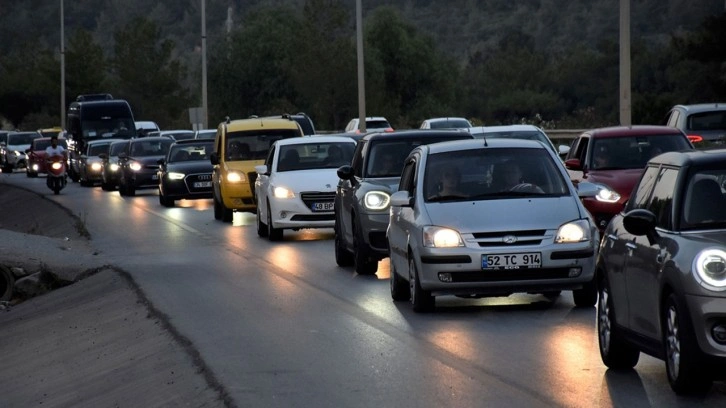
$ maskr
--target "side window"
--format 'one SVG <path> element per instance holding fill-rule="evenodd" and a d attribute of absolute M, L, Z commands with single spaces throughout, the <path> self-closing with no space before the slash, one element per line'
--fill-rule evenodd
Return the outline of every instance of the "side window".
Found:
<path fill-rule="evenodd" d="M 276 147 L 275 143 L 270 147 L 269 151 L 268 156 L 265 162 L 265 165 L 267 166 L 267 170 L 269 173 L 272 169 L 272 164 L 274 160 L 274 156 L 276 148 Z"/>
<path fill-rule="evenodd" d="M 628 202 L 626 211 L 634 209 L 641 209 L 646 208 L 652 190 L 659 172 L 659 168 L 656 166 L 651 166 L 646 168 L 646 169 L 638 184 L 635 188 Z"/>
<path fill-rule="evenodd" d="M 368 144 L 367 142 L 363 141 L 359 141 L 357 146 L 352 160 L 351 165 L 354 171 L 354 174 L 359 177 L 363 177 L 363 164 L 365 156 L 364 153 Z"/>
<path fill-rule="evenodd" d="M 222 145 L 223 145 L 226 134 L 225 130 L 219 129 L 218 131 L 219 135 L 220 136 L 216 138 L 217 144 L 215 147 L 215 153 L 217 153 L 218 154 L 220 159 L 222 159 Z"/>
<path fill-rule="evenodd" d="M 399 186 L 399 191 L 408 191 L 410 195 L 413 195 L 413 191 L 415 186 L 415 172 L 416 162 L 415 158 L 411 158 L 410 160 L 406 162 L 403 169 Z"/>
<path fill-rule="evenodd" d="M 667 122 L 667 126 L 676 127 L 677 127 L 678 123 L 678 119 L 680 115 L 679 111 L 675 110 L 674 109 L 671 113 L 670 117 L 669 117 Z"/>
<path fill-rule="evenodd" d="M 657 226 L 668 230 L 672 229 L 672 214 L 673 196 L 678 175 L 678 170 L 670 168 L 664 168 L 658 177 L 654 187 L 653 192 L 648 204 L 647 209 L 655 214 L 657 222 Z"/>

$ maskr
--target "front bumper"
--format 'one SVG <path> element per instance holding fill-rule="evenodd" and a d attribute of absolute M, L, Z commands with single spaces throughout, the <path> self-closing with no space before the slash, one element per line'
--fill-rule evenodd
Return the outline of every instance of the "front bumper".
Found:
<path fill-rule="evenodd" d="M 389 255 L 389 248 L 386 234 L 391 215 L 387 211 L 382 213 L 363 213 L 359 216 L 360 226 L 365 243 L 369 246 L 371 253 L 382 259 Z"/>
<path fill-rule="evenodd" d="M 156 170 L 152 172 L 148 170 L 144 170 L 136 172 L 132 172 L 129 179 L 132 186 L 136 189 L 147 189 L 158 188 L 159 184 L 158 174 Z"/>
<path fill-rule="evenodd" d="M 726 344 L 719 344 L 714 338 L 712 334 L 712 330 L 715 325 L 726 325 L 726 297 L 717 297 L 694 295 L 686 294 L 685 298 L 699 347 L 705 355 L 719 358 L 726 359 Z"/>
<path fill-rule="evenodd" d="M 212 191 L 211 172 L 204 174 L 188 174 L 182 179 L 176 179 L 172 180 L 167 177 L 163 178 L 159 186 L 162 193 L 165 197 L 172 199 L 195 199 L 212 198 Z"/>
<path fill-rule="evenodd" d="M 335 214 L 333 205 L 335 192 L 320 192 L 299 194 L 292 198 L 281 198 L 269 197 L 273 225 L 277 228 L 293 229 L 298 228 L 330 228 L 334 227 Z M 326 208 L 316 212 L 312 209 L 314 204 L 318 204 Z"/>

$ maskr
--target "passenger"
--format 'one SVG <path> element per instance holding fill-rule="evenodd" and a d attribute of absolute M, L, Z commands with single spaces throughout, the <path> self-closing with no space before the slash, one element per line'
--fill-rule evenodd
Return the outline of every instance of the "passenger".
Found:
<path fill-rule="evenodd" d="M 325 162 L 326 166 L 341 166 L 349 163 L 344 159 L 342 149 L 338 146 L 332 145 L 328 148 L 327 155 Z"/>
<path fill-rule="evenodd" d="M 434 187 L 434 189 L 429 196 L 439 197 L 454 196 L 461 196 L 466 194 L 460 189 L 461 174 L 457 167 L 450 166 L 452 167 L 447 167 L 440 171 L 438 175 L 434 174 L 434 177 L 437 181 Z"/>

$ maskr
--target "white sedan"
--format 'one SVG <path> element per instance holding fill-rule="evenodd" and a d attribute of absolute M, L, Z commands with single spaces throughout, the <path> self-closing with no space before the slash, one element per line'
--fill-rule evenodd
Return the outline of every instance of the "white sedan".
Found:
<path fill-rule="evenodd" d="M 321 228 L 332 228 L 334 224 L 334 200 L 339 179 L 336 169 L 351 162 L 356 142 L 349 137 L 335 136 L 310 137 L 283 139 L 274 143 L 264 164 L 254 167 L 258 175 L 255 184 L 255 195 L 257 203 L 257 229 L 259 237 L 267 237 L 272 241 L 282 240 L 284 229 Z"/>

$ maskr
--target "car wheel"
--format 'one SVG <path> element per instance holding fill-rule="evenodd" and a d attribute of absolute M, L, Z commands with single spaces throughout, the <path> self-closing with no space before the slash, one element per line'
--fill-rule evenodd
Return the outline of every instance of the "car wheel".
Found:
<path fill-rule="evenodd" d="M 127 195 L 126 188 L 126 186 L 124 180 L 122 179 L 119 184 L 119 186 L 118 191 L 120 196 L 122 196 L 122 197 Z"/>
<path fill-rule="evenodd" d="M 169 208 L 171 208 L 175 206 L 175 200 L 169 198 L 165 196 L 159 190 L 159 203 L 163 206 Z"/>
<path fill-rule="evenodd" d="M 393 262 L 389 258 L 390 264 L 390 288 L 392 299 L 395 301 L 406 301 L 411 298 L 411 294 L 409 286 L 407 282 L 398 274 L 396 270 Z"/>
<path fill-rule="evenodd" d="M 342 267 L 351 266 L 354 264 L 353 256 L 350 251 L 349 252 L 345 246 L 340 226 L 339 213 L 336 213 L 335 217 L 334 230 L 335 259 L 337 264 Z"/>
<path fill-rule="evenodd" d="M 572 291 L 574 303 L 575 303 L 576 307 L 592 307 L 596 304 L 598 293 L 594 278 L 593 281 L 587 283 L 580 289 L 574 290 Z"/>
<path fill-rule="evenodd" d="M 272 212 L 268 201 L 267 206 L 267 219 L 268 239 L 271 241 L 278 241 L 282 240 L 283 236 L 283 229 L 275 228 L 274 229 L 271 217 Z"/>
<path fill-rule="evenodd" d="M 5 165 L 2 170 L 3 170 L 4 173 L 12 173 L 13 171 L 13 167 L 10 165 Z"/>
<path fill-rule="evenodd" d="M 706 392 L 710 389 L 713 379 L 700 358 L 700 352 L 692 325 L 687 311 L 683 303 L 676 295 L 671 293 L 664 304 L 662 312 L 663 340 L 665 350 L 666 370 L 671 388 L 678 394 L 701 394 Z"/>
<path fill-rule="evenodd" d="M 365 242 L 362 237 L 362 233 L 354 221 L 353 228 L 354 266 L 357 273 L 361 275 L 371 275 L 376 273 L 377 269 L 377 261 L 371 259 L 369 253 L 369 249 L 365 246 Z"/>
<path fill-rule="evenodd" d="M 266 224 L 261 221 L 260 206 L 258 202 L 257 211 L 256 209 L 257 217 L 256 222 L 257 226 L 257 230 L 258 236 L 263 238 L 268 236 L 268 228 Z"/>
<path fill-rule="evenodd" d="M 126 195 L 131 197 L 135 196 L 136 190 L 134 185 L 127 185 L 126 191 Z"/>
<path fill-rule="evenodd" d="M 102 190 L 105 191 L 110 191 L 114 190 L 114 188 L 111 184 L 104 181 L 102 181 L 101 186 Z"/>
<path fill-rule="evenodd" d="M 423 313 L 432 312 L 435 307 L 435 297 L 431 295 L 430 291 L 423 290 L 420 284 L 417 269 L 412 256 L 409 260 L 409 281 L 410 301 L 413 307 L 414 312 Z"/>
<path fill-rule="evenodd" d="M 221 205 L 215 193 L 213 191 L 213 198 L 214 216 L 215 220 L 222 220 L 222 213 L 223 213 Z"/>
<path fill-rule="evenodd" d="M 609 286 L 604 278 L 600 285 L 599 292 L 599 301 L 597 311 L 597 322 L 599 349 L 602 361 L 608 367 L 614 369 L 631 369 L 637 364 L 640 354 L 639 350 L 626 343 L 617 330 L 614 320 L 614 314 Z"/>

